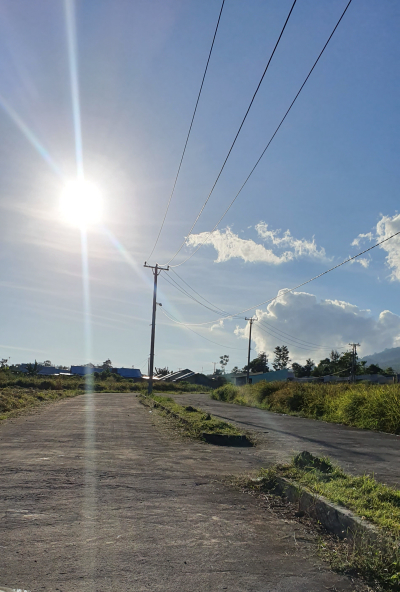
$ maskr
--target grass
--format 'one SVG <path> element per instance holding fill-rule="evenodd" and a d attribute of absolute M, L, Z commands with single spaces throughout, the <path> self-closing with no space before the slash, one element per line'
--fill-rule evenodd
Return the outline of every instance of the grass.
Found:
<path fill-rule="evenodd" d="M 0 390 L 0 421 L 14 415 L 20 411 L 27 408 L 37 406 L 44 402 L 49 402 L 82 394 L 82 391 L 70 390 L 50 390 L 44 391 L 25 388 L 17 388 L 7 387 Z"/>
<path fill-rule="evenodd" d="M 172 398 L 155 395 L 152 398 L 155 403 L 158 403 L 183 420 L 185 424 L 185 428 L 189 435 L 196 438 L 201 438 L 203 432 L 216 434 L 231 435 L 238 435 L 243 434 L 236 427 L 192 406 L 183 406 L 176 403 Z"/>
<path fill-rule="evenodd" d="M 36 406 L 44 402 L 53 401 L 82 394 L 85 390 L 85 380 L 81 377 L 42 377 L 16 376 L 0 370 L 0 421 L 26 408 Z M 94 379 L 94 392 L 128 393 L 133 392 L 147 392 L 147 382 L 135 382 L 129 379 L 124 379 L 118 376 L 104 379 Z M 154 385 L 154 391 L 179 393 L 188 392 L 206 392 L 207 388 L 182 382 L 174 383 L 156 381 Z"/>
<path fill-rule="evenodd" d="M 17 387 L 38 389 L 45 390 L 85 390 L 85 381 L 84 377 L 73 376 L 63 377 L 17 376 L 6 372 L 0 371 L 0 390 L 7 387 Z M 108 378 L 94 378 L 94 392 L 138 392 L 147 391 L 147 381 L 138 382 L 115 375 Z M 157 392 L 205 392 L 210 390 L 200 385 L 195 385 L 185 382 L 176 383 L 161 381 L 154 381 L 153 390 Z"/>
<path fill-rule="evenodd" d="M 241 405 L 252 406 L 276 412 L 289 414 L 343 424 L 360 428 L 400 434 L 400 385 L 344 384 L 321 384 L 286 382 L 271 382 L 261 381 L 253 385 L 246 385 L 242 387 L 236 387 L 231 384 L 224 385 L 211 393 L 212 398 Z"/>
<path fill-rule="evenodd" d="M 246 484 L 253 488 L 270 490 L 277 476 L 285 477 L 307 488 L 314 493 L 322 496 L 335 503 L 351 510 L 359 517 L 367 520 L 376 526 L 381 534 L 381 542 L 374 547 L 367 541 L 348 542 L 332 544 L 322 538 L 320 545 L 321 552 L 328 558 L 335 569 L 346 572 L 355 571 L 371 581 L 378 582 L 382 589 L 393 590 L 400 590 L 400 491 L 378 482 L 371 475 L 353 476 L 344 472 L 327 458 L 319 459 L 308 453 L 303 453 L 294 458 L 292 463 L 261 470 L 258 475 L 261 480 L 258 486 L 252 480 Z"/>

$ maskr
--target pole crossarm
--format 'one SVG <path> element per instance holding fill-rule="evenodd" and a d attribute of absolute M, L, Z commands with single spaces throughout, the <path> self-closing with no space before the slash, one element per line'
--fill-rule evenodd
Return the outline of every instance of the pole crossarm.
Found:
<path fill-rule="evenodd" d="M 152 317 L 151 340 L 150 354 L 149 367 L 149 371 L 148 394 L 150 395 L 152 394 L 153 386 L 154 362 L 155 331 L 156 319 L 157 295 L 157 279 L 161 271 L 169 271 L 169 266 L 165 267 L 161 267 L 157 264 L 153 266 L 149 265 L 145 262 L 143 267 L 151 268 L 154 276 L 153 300 Z"/>

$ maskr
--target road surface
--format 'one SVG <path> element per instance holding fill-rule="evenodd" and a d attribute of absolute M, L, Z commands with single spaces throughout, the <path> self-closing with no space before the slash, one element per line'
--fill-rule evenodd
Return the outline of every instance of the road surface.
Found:
<path fill-rule="evenodd" d="M 233 592 L 319 592 L 327 590 L 349 592 L 355 589 L 348 578 L 332 573 L 317 556 L 315 535 L 300 523 L 281 519 L 259 500 L 221 483 L 221 477 L 259 467 L 263 462 L 261 449 L 229 449 L 181 439 L 165 426 L 165 421 L 140 403 L 134 394 L 103 394 L 85 395 L 44 406 L 37 413 L 5 421 L 0 427 L 0 587 L 18 588 L 35 592 L 101 592 L 105 591 L 198 592 L 225 590 Z"/>
<path fill-rule="evenodd" d="M 199 407 L 225 420 L 234 422 L 243 428 L 263 433 L 267 439 L 267 450 L 263 455 L 267 462 L 287 462 L 295 453 L 305 450 L 320 456 L 326 455 L 341 465 L 343 469 L 353 474 L 374 474 L 376 478 L 383 482 L 400 488 L 400 436 L 370 431 L 315 420 L 273 413 L 255 408 L 245 407 L 213 400 L 206 394 L 174 395 L 175 400 L 182 404 L 189 404 Z"/>

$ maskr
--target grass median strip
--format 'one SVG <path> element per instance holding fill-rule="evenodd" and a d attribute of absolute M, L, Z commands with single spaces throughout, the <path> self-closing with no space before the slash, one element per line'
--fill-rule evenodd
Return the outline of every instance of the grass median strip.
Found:
<path fill-rule="evenodd" d="M 176 403 L 173 398 L 155 395 L 151 399 L 155 407 L 159 407 L 170 415 L 175 419 L 183 424 L 186 432 L 192 437 L 210 442 L 210 443 L 224 445 L 249 446 L 253 445 L 251 438 L 233 425 L 217 418 L 199 409 L 190 406 L 183 406 Z"/>
<path fill-rule="evenodd" d="M 327 458 L 318 458 L 305 451 L 295 457 L 290 464 L 274 466 L 260 471 L 256 479 L 246 480 L 245 486 L 260 492 L 273 492 L 280 478 L 288 480 L 299 488 L 299 497 L 301 488 L 322 497 L 336 505 L 352 511 L 361 521 L 365 521 L 366 528 L 346 537 L 342 543 L 333 544 L 321 539 L 321 551 L 330 561 L 333 567 L 342 571 L 355 571 L 383 590 L 400 590 L 400 491 L 378 482 L 370 475 L 354 476 L 346 473 Z M 372 536 L 367 535 L 368 523 L 374 526 L 371 530 Z"/>

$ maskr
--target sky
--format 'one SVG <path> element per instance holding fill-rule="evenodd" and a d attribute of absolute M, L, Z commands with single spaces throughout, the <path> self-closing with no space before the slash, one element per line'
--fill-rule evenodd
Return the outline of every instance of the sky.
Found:
<path fill-rule="evenodd" d="M 139 367 L 146 371 L 150 345 L 153 275 L 143 262 L 166 264 L 184 242 L 169 271 L 159 275 L 155 367 L 186 368 L 210 373 L 222 354 L 231 356 L 226 370 L 247 364 L 248 317 L 254 314 L 252 355 L 265 350 L 271 363 L 274 346 L 287 344 L 293 361 L 325 358 L 333 347 L 342 352 L 357 341 L 361 356 L 400 345 L 400 240 L 398 236 L 338 269 L 294 291 L 287 291 L 400 230 L 398 198 L 399 176 L 400 5 L 393 0 L 353 0 L 311 76 L 257 168 L 220 224 L 211 232 L 256 163 L 348 3 L 341 1 L 298 0 L 226 165 L 200 218 L 188 234 L 218 175 L 293 3 L 289 0 L 226 0 L 183 163 L 159 242 L 149 260 L 168 203 L 189 128 L 221 6 L 220 0 L 84 0 L 4 0 L 0 6 L 0 355 L 13 363 L 50 360 L 55 364 L 101 363 L 108 357 L 115 366 Z M 96 186 L 102 198 L 102 219 L 83 230 L 59 209 L 64 188 L 80 175 Z"/>

